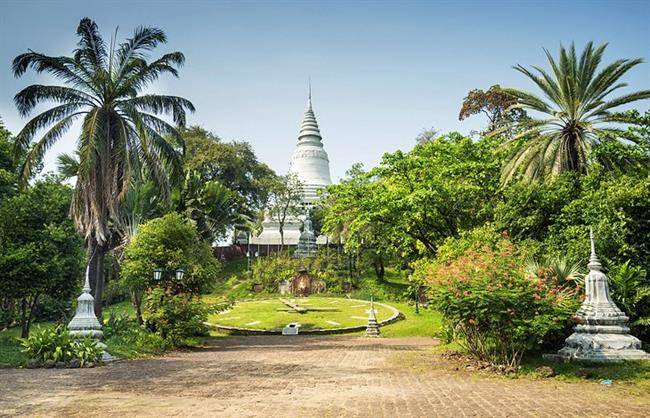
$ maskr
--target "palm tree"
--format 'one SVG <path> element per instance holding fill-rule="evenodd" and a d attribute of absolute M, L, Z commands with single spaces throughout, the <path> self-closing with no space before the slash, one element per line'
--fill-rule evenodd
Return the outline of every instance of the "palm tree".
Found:
<path fill-rule="evenodd" d="M 613 92 L 628 85 L 619 81 L 624 74 L 644 60 L 640 59 L 619 59 L 598 71 L 607 43 L 596 48 L 589 42 L 578 60 L 574 45 L 567 50 L 561 45 L 558 62 L 553 58 L 548 50 L 544 49 L 551 69 L 551 73 L 537 66 L 533 66 L 534 71 L 517 64 L 514 68 L 528 77 L 543 91 L 543 98 L 531 93 L 512 88 L 503 89 L 517 99 L 517 103 L 511 107 L 537 112 L 542 117 L 515 121 L 504 129 L 515 128 L 519 133 L 506 143 L 519 145 L 503 169 L 503 181 L 507 182 L 519 175 L 528 180 L 540 179 L 568 171 L 582 173 L 586 172 L 592 147 L 599 141 L 599 135 L 607 132 L 618 134 L 622 131 L 612 123 L 630 123 L 611 112 L 615 108 L 638 100 L 650 98 L 650 90 L 637 91 L 610 99 Z"/>
<path fill-rule="evenodd" d="M 13 62 L 14 77 L 20 77 L 30 68 L 38 73 L 47 72 L 62 81 L 62 85 L 31 85 L 19 92 L 13 100 L 22 116 L 28 116 L 39 103 L 52 102 L 57 105 L 32 118 L 14 140 L 16 155 L 26 152 L 22 166 L 22 184 L 28 180 L 48 149 L 79 119 L 83 121 L 77 142 L 78 168 L 71 212 L 77 227 L 85 236 L 89 248 L 91 270 L 95 276 L 95 311 L 101 316 L 101 297 L 103 285 L 103 258 L 110 245 L 112 227 L 119 215 L 119 210 L 135 175 L 144 172 L 158 185 L 161 196 L 167 196 L 169 189 L 169 179 L 181 178 L 182 160 L 177 148 L 182 147 L 183 142 L 175 126 L 160 118 L 160 114 L 170 114 L 176 125 L 183 126 L 186 120 L 186 110 L 195 111 L 190 101 L 180 97 L 140 93 L 163 74 L 178 76 L 177 68 L 184 64 L 184 55 L 179 52 L 168 53 L 148 63 L 148 53 L 160 44 L 167 42 L 163 30 L 151 27 L 138 27 L 132 37 L 119 44 L 113 38 L 108 46 L 100 36 L 96 22 L 84 17 L 77 28 L 78 46 L 71 57 L 63 56 L 55 57 L 32 51 L 17 56 Z M 44 134 L 32 144 L 37 133 L 44 130 Z"/>
<path fill-rule="evenodd" d="M 188 171 L 181 191 L 177 211 L 184 213 L 187 218 L 195 221 L 200 237 L 212 243 L 222 238 L 230 226 L 248 223 L 248 217 L 238 211 L 242 204 L 241 199 L 236 192 L 226 187 L 219 182 L 214 180 L 204 181 L 198 171 Z"/>

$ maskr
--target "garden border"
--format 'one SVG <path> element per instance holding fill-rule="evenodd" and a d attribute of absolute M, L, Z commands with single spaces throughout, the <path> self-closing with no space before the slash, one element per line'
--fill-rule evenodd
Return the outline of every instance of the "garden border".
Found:
<path fill-rule="evenodd" d="M 282 335 L 282 329 L 256 329 L 223 325 L 219 325 L 207 322 L 205 324 L 220 331 L 224 331 L 234 335 Z M 357 326 L 327 329 L 318 328 L 320 329 L 299 330 L 299 335 L 325 335 L 340 334 L 363 331 L 367 328 L 366 324 Z M 379 302 L 373 302 L 376 304 L 384 307 L 392 311 L 392 314 L 389 318 L 378 323 L 379 327 L 384 326 L 406 318 L 405 315 L 391 305 Z M 369 303 L 367 300 L 355 299 L 347 299 L 354 301 Z M 266 298 L 264 299 L 251 299 L 254 300 L 267 300 L 276 298 Z"/>

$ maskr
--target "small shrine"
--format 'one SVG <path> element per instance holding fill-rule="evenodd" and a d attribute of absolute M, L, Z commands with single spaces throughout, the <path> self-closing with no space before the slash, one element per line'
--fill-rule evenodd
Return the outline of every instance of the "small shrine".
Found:
<path fill-rule="evenodd" d="M 89 283 L 89 266 L 87 266 L 85 276 L 85 281 L 82 293 L 77 299 L 76 313 L 68 325 L 69 330 L 71 335 L 76 338 L 80 338 L 89 337 L 100 341 L 103 337 L 102 327 L 95 314 L 94 309 L 94 299 L 90 292 L 92 291 Z"/>
<path fill-rule="evenodd" d="M 313 278 L 309 274 L 307 268 L 301 267 L 295 277 L 291 280 L 290 287 L 290 292 L 298 296 L 307 296 L 312 293 Z"/>
<path fill-rule="evenodd" d="M 301 258 L 313 256 L 317 254 L 318 250 L 316 239 L 316 236 L 313 230 L 311 221 L 308 217 L 304 222 L 304 226 L 298 242 L 297 247 L 294 253 L 295 257 Z"/>
<path fill-rule="evenodd" d="M 602 271 L 602 265 L 596 254 L 592 230 L 590 234 L 591 248 L 591 254 L 588 265 L 589 271 L 585 278 L 585 299 L 576 315 L 578 323 L 574 328 L 574 333 L 567 338 L 564 347 L 556 354 L 548 355 L 544 357 L 566 360 L 577 360 L 597 362 L 650 359 L 650 355 L 641 349 L 642 344 L 639 339 L 629 334 L 630 330 L 627 324 L 629 319 L 616 305 L 610 295 L 608 278 Z"/>
<path fill-rule="evenodd" d="M 89 276 L 89 266 L 87 266 L 85 274 L 85 280 L 81 295 L 77 299 L 77 305 L 75 314 L 68 325 L 68 329 L 72 337 L 80 339 L 88 337 L 94 340 L 97 347 L 103 349 L 102 361 L 107 362 L 116 359 L 106 351 L 106 345 L 101 341 L 104 335 L 101 324 L 97 318 L 94 311 L 94 297 L 90 294 L 91 290 Z"/>
<path fill-rule="evenodd" d="M 377 320 L 375 311 L 374 306 L 374 301 L 372 297 L 371 299 L 368 322 L 365 334 L 368 337 L 378 337 L 380 334 L 379 325 Z"/>

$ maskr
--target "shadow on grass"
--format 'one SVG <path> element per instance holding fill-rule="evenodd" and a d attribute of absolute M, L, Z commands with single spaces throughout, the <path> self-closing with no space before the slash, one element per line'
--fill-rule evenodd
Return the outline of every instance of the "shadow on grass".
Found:
<path fill-rule="evenodd" d="M 610 379 L 616 381 L 646 381 L 650 388 L 650 361 L 626 361 L 610 363 L 570 362 L 565 363 L 548 360 L 542 358 L 542 353 L 536 353 L 526 356 L 523 360 L 521 366 L 521 374 L 535 377 L 539 374 L 534 370 L 540 367 L 545 366 L 551 367 L 555 372 L 555 377 L 562 380 L 599 380 Z"/>

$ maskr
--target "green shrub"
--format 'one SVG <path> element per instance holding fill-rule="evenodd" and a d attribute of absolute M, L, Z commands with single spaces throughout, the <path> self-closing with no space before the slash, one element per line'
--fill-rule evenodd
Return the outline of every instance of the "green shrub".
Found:
<path fill-rule="evenodd" d="M 555 331 L 562 330 L 579 305 L 574 290 L 555 286 L 544 278 L 528 274 L 525 269 L 525 259 L 508 240 L 502 239 L 495 250 L 488 248 L 478 251 L 471 250 L 451 261 L 431 266 L 425 275 L 433 289 L 432 294 L 434 304 L 443 315 L 448 334 L 477 359 L 516 368 L 525 352 L 540 346 L 546 337 Z"/>
<path fill-rule="evenodd" d="M 145 299 L 145 308 L 143 314 L 145 325 L 148 330 L 158 334 L 172 346 L 176 347 L 185 345 L 188 337 L 207 335 L 208 328 L 204 323 L 210 313 L 217 310 L 191 294 L 174 294 L 167 290 L 157 288 L 149 291 Z"/>
<path fill-rule="evenodd" d="M 156 287 L 162 287 L 176 293 L 198 294 L 209 289 L 216 279 L 220 269 L 220 264 L 213 255 L 210 244 L 204 241 L 200 240 L 195 225 L 190 221 L 185 221 L 179 213 L 171 213 L 159 218 L 153 219 L 140 227 L 137 233 L 125 249 L 125 258 L 122 266 L 121 277 L 122 283 L 131 293 L 137 316 L 141 317 L 142 297 L 147 290 Z M 183 280 L 179 282 L 175 278 L 174 274 L 164 273 L 159 283 L 154 283 L 153 272 L 157 268 L 174 270 L 180 268 L 185 270 Z"/>
<path fill-rule="evenodd" d="M 252 263 L 251 270 L 251 277 L 254 283 L 262 285 L 267 292 L 277 292 L 280 281 L 285 280 L 289 281 L 295 276 L 297 271 L 300 266 L 300 260 L 283 254 L 278 254 L 267 257 L 260 257 Z"/>
<path fill-rule="evenodd" d="M 108 318 L 105 319 L 103 325 L 102 330 L 106 338 L 125 333 L 129 328 L 136 325 L 134 322 L 127 314 L 111 312 Z"/>
<path fill-rule="evenodd" d="M 62 324 L 57 327 L 39 330 L 25 339 L 20 340 L 23 347 L 23 352 L 27 355 L 30 360 L 34 360 L 40 362 L 44 362 L 49 360 L 57 362 L 67 362 L 73 359 L 78 359 L 82 367 L 85 363 L 101 361 L 103 349 L 97 346 L 95 341 L 89 338 L 79 339 L 74 339 Z"/>
<path fill-rule="evenodd" d="M 607 267 L 620 265 L 629 260 L 635 266 L 647 266 L 650 262 L 650 221 L 650 176 L 641 177 L 633 175 L 614 175 L 610 172 L 595 169 L 582 179 L 582 189 L 580 195 L 565 206 L 549 229 L 549 237 L 545 243 L 549 253 L 566 256 L 574 260 L 582 260 L 586 263 L 590 252 L 588 236 L 590 228 L 593 228 L 599 256 Z"/>
<path fill-rule="evenodd" d="M 608 274 L 611 287 L 611 294 L 614 300 L 617 304 L 630 318 L 630 325 L 634 333 L 646 342 L 650 339 L 650 277 L 648 277 L 646 270 L 640 267 L 632 266 L 629 260 L 624 263 L 611 269 Z"/>
<path fill-rule="evenodd" d="M 170 344 L 160 335 L 156 333 L 149 332 L 134 321 L 129 320 L 126 327 L 120 327 L 119 332 L 111 332 L 106 341 L 111 354 L 123 358 L 132 358 L 144 356 L 161 354 L 170 348 Z"/>

